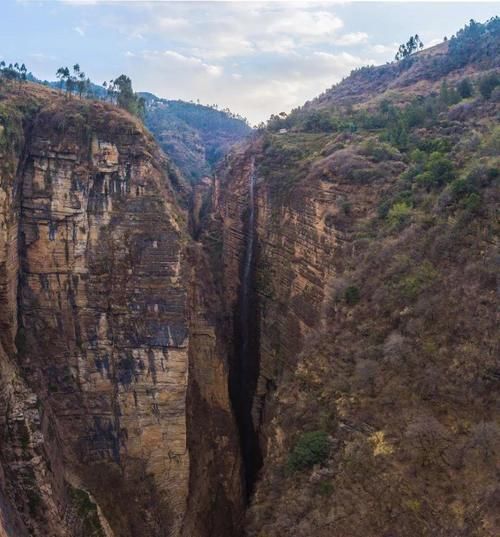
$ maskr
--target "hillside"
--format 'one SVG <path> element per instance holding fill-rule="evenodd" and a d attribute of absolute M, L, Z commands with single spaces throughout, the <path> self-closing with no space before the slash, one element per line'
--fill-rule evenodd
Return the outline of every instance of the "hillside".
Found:
<path fill-rule="evenodd" d="M 386 537 L 443 536 L 492 537 L 500 533 L 498 506 L 500 461 L 499 368 L 496 278 L 497 271 L 500 132 L 499 20 L 481 26 L 470 25 L 447 43 L 398 63 L 359 70 L 317 99 L 285 118 L 275 117 L 256 139 L 232 152 L 216 177 L 215 215 L 206 219 L 206 245 L 213 253 L 214 273 L 222 273 L 221 290 L 229 317 L 226 332 L 233 335 L 233 403 L 240 426 L 248 489 L 255 489 L 247 516 L 247 534 L 252 537 Z"/>
<path fill-rule="evenodd" d="M 500 356 L 498 322 L 498 219 L 500 168 L 500 18 L 483 24 L 472 22 L 445 43 L 384 66 L 363 68 L 288 115 L 273 116 L 267 126 L 248 136 L 249 126 L 225 112 L 180 101 L 166 101 L 146 93 L 148 130 L 139 119 L 111 103 L 64 94 L 43 85 L 0 77 L 0 537 L 497 537 L 500 533 Z"/>
<path fill-rule="evenodd" d="M 231 146 L 245 139 L 253 131 L 245 119 L 232 113 L 228 110 L 222 110 L 212 107 L 179 100 L 162 99 L 149 92 L 139 92 L 139 96 L 145 99 L 146 107 L 144 122 L 162 148 L 170 157 L 174 165 L 180 169 L 187 180 L 196 185 L 203 177 L 211 174 L 214 167 L 229 150 Z M 95 98 L 107 101 L 107 90 L 103 86 L 89 82 L 88 94 Z M 43 85 L 56 90 L 61 88 L 61 81 L 42 81 L 29 73 L 27 79 L 32 82 Z"/>
<path fill-rule="evenodd" d="M 145 123 L 163 149 L 191 182 L 196 183 L 205 175 L 210 175 L 214 167 L 235 143 L 239 142 L 249 135 L 252 130 L 242 118 L 232 115 L 227 111 L 218 110 L 210 107 L 178 100 L 171 100 L 161 99 L 151 94 L 141 93 L 146 100 L 146 110 Z"/>

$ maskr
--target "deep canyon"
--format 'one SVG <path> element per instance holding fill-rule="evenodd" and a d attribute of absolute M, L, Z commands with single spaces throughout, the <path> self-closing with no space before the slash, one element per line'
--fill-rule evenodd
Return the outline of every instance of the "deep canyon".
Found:
<path fill-rule="evenodd" d="M 109 103 L 66 96 L 37 84 L 2 83 L 0 92 L 0 536 L 149 537 L 358 537 L 462 536 L 492 537 L 500 531 L 498 473 L 500 435 L 498 405 L 500 370 L 497 327 L 495 321 L 499 142 L 499 87 L 483 95 L 481 82 L 499 72 L 499 20 L 489 23 L 470 46 L 467 32 L 453 40 L 416 54 L 407 61 L 361 69 L 311 102 L 235 144 L 202 182 L 191 182 L 138 119 Z M 459 98 L 459 84 L 467 78 L 474 92 Z"/>

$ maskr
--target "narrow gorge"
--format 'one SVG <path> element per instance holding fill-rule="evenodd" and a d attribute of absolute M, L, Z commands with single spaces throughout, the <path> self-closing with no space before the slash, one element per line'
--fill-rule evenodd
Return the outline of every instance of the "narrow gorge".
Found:
<path fill-rule="evenodd" d="M 255 191 L 256 181 L 255 158 L 251 158 L 248 176 L 248 200 L 246 206 L 246 216 L 244 246 L 242 269 L 241 286 L 237 308 L 238 314 L 238 321 L 235 325 L 235 348 L 230 367 L 229 384 L 232 404 L 238 426 L 244 469 L 245 494 L 248 499 L 251 495 L 257 475 L 262 463 L 260 451 L 258 432 L 261 417 L 253 415 L 253 404 L 259 373 L 259 339 L 257 298 L 255 294 L 255 255 L 256 211 Z"/>
<path fill-rule="evenodd" d="M 499 373 L 498 328 L 495 324 L 499 147 L 499 26 L 496 18 L 483 26 L 479 37 L 465 33 L 400 62 L 359 69 L 337 85 L 291 113 L 272 117 L 267 124 L 233 145 L 208 176 L 200 147 L 188 158 L 176 144 L 176 162 L 137 118 L 111 103 L 69 96 L 39 84 L 0 82 L 0 537 L 39 537 L 493 537 L 498 535 Z M 496 90 L 482 92 L 483 80 L 497 76 Z M 181 139 L 162 128 L 160 143 Z M 470 96 L 460 96 L 460 85 L 466 79 L 472 88 Z M 189 181 L 179 163 L 189 161 Z"/>

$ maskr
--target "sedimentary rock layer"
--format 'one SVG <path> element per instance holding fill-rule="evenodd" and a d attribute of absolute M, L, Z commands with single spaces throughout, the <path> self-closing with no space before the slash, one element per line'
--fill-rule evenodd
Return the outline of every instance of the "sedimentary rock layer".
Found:
<path fill-rule="evenodd" d="M 185 526 L 184 535 L 205 535 L 195 518 L 212 511 L 213 527 L 219 527 L 218 500 L 227 506 L 239 501 L 238 458 L 231 412 L 228 402 L 223 351 L 217 347 L 215 322 L 204 310 L 207 297 L 200 298 L 194 279 L 198 277 L 188 258 L 187 218 L 179 207 L 169 177 L 170 164 L 137 120 L 113 107 L 101 103 L 64 98 L 54 92 L 30 86 L 6 96 L 12 120 L 20 135 L 15 145 L 8 138 L 2 152 L 0 270 L 2 345 L 2 465 L 5 477 L 0 480 L 5 531 L 10 536 L 16 523 L 36 535 L 180 535 Z M 211 429 L 199 420 L 198 411 L 219 412 Z M 221 465 L 222 447 L 233 460 L 233 467 Z M 217 501 L 205 493 L 212 486 L 221 489 Z M 214 471 L 199 465 L 199 458 L 209 457 Z M 233 532 L 230 517 L 225 531 Z"/>

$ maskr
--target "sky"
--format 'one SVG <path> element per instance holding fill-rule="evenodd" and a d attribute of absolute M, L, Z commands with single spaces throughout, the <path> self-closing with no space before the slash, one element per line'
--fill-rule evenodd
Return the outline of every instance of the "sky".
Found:
<path fill-rule="evenodd" d="M 500 2 L 460 2 L 324 2 L 313 1 L 291 2 L 194 2 L 101 0 L 0 0 L 0 58 L 8 62 L 23 62 L 38 78 L 54 80 L 57 67 L 78 63 L 94 82 L 101 83 L 124 73 L 131 77 L 136 91 L 149 91 L 163 98 L 199 101 L 204 104 L 216 104 L 247 117 L 252 124 L 265 120 L 273 113 L 287 112 L 319 94 L 348 75 L 351 70 L 364 65 L 381 64 L 392 60 L 399 44 L 417 32 L 427 48 L 450 36 L 472 18 L 482 22 L 499 13 Z"/>

